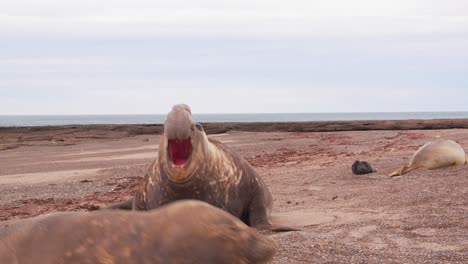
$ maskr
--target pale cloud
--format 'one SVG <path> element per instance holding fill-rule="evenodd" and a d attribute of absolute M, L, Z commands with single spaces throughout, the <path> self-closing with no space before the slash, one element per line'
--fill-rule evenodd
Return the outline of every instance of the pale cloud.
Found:
<path fill-rule="evenodd" d="M 428 0 L 398 1 L 344 1 L 272 1 L 112 1 L 32 1 L 13 1 L 3 4 L 0 13 L 0 32 L 11 34 L 33 33 L 124 36 L 171 35 L 284 35 L 289 36 L 318 35 L 389 34 L 443 32 L 459 32 L 468 30 L 468 2 L 463 0 L 435 1 Z"/>

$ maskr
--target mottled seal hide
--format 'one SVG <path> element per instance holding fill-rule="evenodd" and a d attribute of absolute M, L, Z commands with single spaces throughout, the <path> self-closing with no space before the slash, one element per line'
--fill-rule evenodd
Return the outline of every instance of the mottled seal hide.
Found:
<path fill-rule="evenodd" d="M 0 223 L 0 263 L 11 264 L 46 263 L 50 264 L 61 263 L 92 263 L 135 264 L 206 263 L 270 263 L 276 250 L 277 245 L 273 240 L 260 234 L 226 212 L 200 201 L 178 201 L 162 208 L 148 212 L 103 211 L 90 213 L 80 212 L 58 213 L 23 220 Z"/>
<path fill-rule="evenodd" d="M 365 161 L 361 161 L 357 160 L 352 164 L 352 170 L 353 174 L 358 175 L 366 174 L 370 173 L 375 172 L 369 163 Z"/>
<path fill-rule="evenodd" d="M 246 224 L 255 228 L 281 231 L 296 230 L 292 228 L 273 226 L 269 219 L 269 215 L 272 210 L 273 201 L 271 193 L 261 178 L 250 164 L 242 157 L 228 148 L 220 142 L 208 137 L 201 126 L 193 121 L 190 108 L 184 104 L 174 106 L 168 114 L 164 126 L 164 131 L 160 142 L 158 159 L 151 164 L 141 184 L 134 197 L 132 206 L 133 210 L 150 210 L 180 199 L 197 199 L 223 209 L 242 220 Z M 128 204 L 123 203 L 112 207 L 126 209 Z"/>
<path fill-rule="evenodd" d="M 459 144 L 452 140 L 439 139 L 431 142 L 428 142 L 416 151 L 410 160 L 409 164 L 398 169 L 389 174 L 390 177 L 399 176 L 420 168 L 433 169 L 467 164 L 468 158 L 463 148 Z"/>

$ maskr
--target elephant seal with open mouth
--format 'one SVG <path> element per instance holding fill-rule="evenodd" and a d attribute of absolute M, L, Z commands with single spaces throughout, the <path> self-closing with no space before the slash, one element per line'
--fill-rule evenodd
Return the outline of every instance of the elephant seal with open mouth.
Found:
<path fill-rule="evenodd" d="M 133 199 L 132 210 L 148 210 L 156 208 L 177 200 L 186 199 L 195 199 L 203 201 L 222 209 L 241 219 L 246 224 L 261 230 L 288 231 L 298 229 L 273 225 L 270 221 L 269 216 L 272 210 L 273 198 L 267 186 L 254 169 L 243 157 L 232 151 L 220 142 L 208 137 L 201 126 L 193 121 L 190 108 L 184 104 L 174 105 L 167 116 L 164 126 L 164 130 L 159 147 L 159 157 L 150 166 L 142 182 Z M 108 208 L 130 209 L 129 201 Z"/>

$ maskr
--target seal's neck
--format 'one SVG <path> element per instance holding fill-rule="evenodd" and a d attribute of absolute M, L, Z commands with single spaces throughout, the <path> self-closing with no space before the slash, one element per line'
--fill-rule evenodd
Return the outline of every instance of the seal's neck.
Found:
<path fill-rule="evenodd" d="M 229 154 L 227 149 L 219 142 L 213 140 L 213 141 L 207 139 L 206 144 L 205 157 L 211 161 L 207 164 L 212 168 L 205 168 L 210 171 L 216 170 L 219 173 L 211 173 L 212 177 L 214 177 L 221 181 L 228 180 L 232 180 L 232 177 L 239 178 L 242 173 L 238 166 L 237 166 L 233 156 Z"/>

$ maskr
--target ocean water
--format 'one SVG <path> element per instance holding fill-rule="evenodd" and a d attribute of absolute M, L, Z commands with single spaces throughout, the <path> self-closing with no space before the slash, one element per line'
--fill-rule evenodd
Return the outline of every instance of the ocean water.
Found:
<path fill-rule="evenodd" d="M 306 121 L 337 121 L 360 120 L 392 120 L 423 119 L 468 118 L 468 112 L 388 112 L 382 113 L 375 112 L 371 113 L 279 113 L 257 114 L 193 114 L 193 118 L 198 122 L 283 122 Z M 158 115 L 153 115 L 34 115 L 0 116 L 0 127 L 27 126 L 43 126 L 66 125 L 95 124 L 160 124 L 164 123 L 165 115 Z"/>

